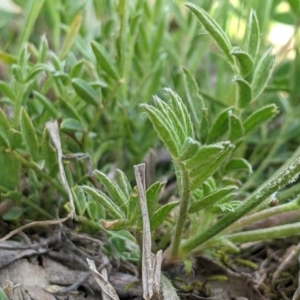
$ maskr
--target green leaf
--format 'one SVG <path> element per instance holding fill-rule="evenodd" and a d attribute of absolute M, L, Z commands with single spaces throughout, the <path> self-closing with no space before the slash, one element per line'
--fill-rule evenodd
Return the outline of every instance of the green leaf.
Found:
<path fill-rule="evenodd" d="M 272 74 L 274 66 L 275 60 L 275 55 L 271 55 L 271 50 L 266 51 L 259 61 L 255 69 L 251 85 L 252 89 L 252 97 L 253 99 L 257 99 L 260 94 L 262 93 L 266 86 Z"/>
<path fill-rule="evenodd" d="M 203 108 L 201 111 L 201 118 L 200 135 L 200 139 L 202 143 L 206 143 L 205 142 L 207 139 L 210 125 L 209 123 L 208 114 L 208 110 L 207 108 Z"/>
<path fill-rule="evenodd" d="M 98 203 L 95 201 L 89 201 L 86 203 L 86 207 L 87 213 L 90 219 L 97 222 L 98 220 L 99 222 L 102 216 L 102 215 L 101 211 L 99 207 L 99 203 Z"/>
<path fill-rule="evenodd" d="M 61 124 L 60 129 L 65 132 L 69 133 L 69 132 L 73 133 L 78 132 L 82 132 L 86 129 L 84 127 L 78 120 L 70 118 L 68 118 L 64 120 L 63 121 Z"/>
<path fill-rule="evenodd" d="M 57 154 L 55 149 L 52 145 L 50 141 L 50 137 L 49 132 L 46 127 L 43 132 L 41 143 L 41 148 L 42 158 L 44 159 L 46 168 L 49 174 L 53 176 L 54 176 L 58 173 L 59 169 L 58 162 Z"/>
<path fill-rule="evenodd" d="M 252 92 L 251 87 L 247 81 L 238 76 L 237 75 L 234 79 L 234 81 L 237 87 L 236 92 L 236 100 L 238 104 L 238 107 L 242 109 L 248 106 L 252 99 Z"/>
<path fill-rule="evenodd" d="M 230 107 L 222 111 L 217 117 L 208 135 L 208 143 L 210 143 L 214 142 L 220 138 L 225 134 L 228 129 L 228 125 L 229 111 L 233 109 Z"/>
<path fill-rule="evenodd" d="M 245 133 L 247 133 L 252 130 L 260 126 L 264 123 L 270 120 L 276 116 L 279 112 L 276 105 L 275 104 L 271 104 L 265 106 L 254 112 L 244 121 L 243 126 L 244 124 Z"/>
<path fill-rule="evenodd" d="M 132 191 L 132 189 L 129 181 L 127 177 L 123 171 L 119 169 L 117 169 L 116 172 L 116 179 L 115 177 L 116 183 L 117 183 L 124 194 L 124 195 L 128 200 Z"/>
<path fill-rule="evenodd" d="M 82 23 L 82 12 L 79 12 L 75 17 L 69 28 L 63 44 L 61 49 L 59 55 L 60 60 L 63 60 L 67 55 L 71 49 L 74 43 L 75 43 L 76 37 L 78 33 Z"/>
<path fill-rule="evenodd" d="M 260 45 L 260 32 L 258 20 L 256 14 L 252 9 L 249 16 L 248 24 L 247 22 L 247 28 L 245 36 L 245 48 L 247 52 L 248 53 L 249 53 L 253 60 L 254 62 L 256 59 L 256 57 L 258 53 Z"/>
<path fill-rule="evenodd" d="M 45 0 L 41 0 L 39 1 L 30 1 L 28 6 L 27 4 L 27 10 L 25 23 L 22 27 L 23 30 L 20 36 L 19 46 L 18 48 L 20 49 L 24 43 L 28 41 L 31 34 L 34 26 L 42 8 L 44 4 Z"/>
<path fill-rule="evenodd" d="M 12 128 L 10 130 L 10 134 L 9 138 L 10 142 L 10 149 L 13 150 L 17 149 L 22 148 L 23 141 L 23 137 L 21 133 L 21 132 L 18 131 Z"/>
<path fill-rule="evenodd" d="M 1 93 L 5 94 L 4 95 L 15 103 L 16 102 L 16 98 L 15 94 L 11 88 L 6 82 L 0 81 L 0 89 Z"/>
<path fill-rule="evenodd" d="M 232 142 L 237 142 L 244 137 L 244 130 L 243 125 L 239 117 L 238 117 L 234 114 L 230 114 L 229 117 L 229 140 Z"/>
<path fill-rule="evenodd" d="M 31 68 L 27 75 L 25 79 L 25 82 L 27 82 L 33 79 L 40 73 L 46 71 L 51 71 L 51 69 L 48 65 L 44 64 L 36 64 L 35 66 Z"/>
<path fill-rule="evenodd" d="M 0 51 L 0 60 L 1 60 L 9 65 L 13 65 L 13 64 L 17 63 L 18 60 L 17 57 L 11 54 L 5 53 L 7 52 Z"/>
<path fill-rule="evenodd" d="M 229 171 L 238 170 L 240 169 L 245 170 L 250 174 L 252 174 L 252 167 L 250 163 L 245 159 L 241 158 L 232 158 L 228 163 L 225 168 L 225 171 Z"/>
<path fill-rule="evenodd" d="M 74 197 L 74 201 L 78 215 L 81 216 L 83 216 L 86 210 L 87 206 L 87 202 L 86 197 L 83 190 L 82 189 L 78 187 L 75 187 L 72 189 Z"/>
<path fill-rule="evenodd" d="M 153 184 L 147 189 L 146 194 L 147 203 L 148 209 L 148 214 L 150 219 L 151 219 L 159 199 L 160 194 L 162 190 L 165 185 L 165 183 L 160 182 L 156 182 Z"/>
<path fill-rule="evenodd" d="M 177 158 L 179 153 L 180 142 L 174 133 L 175 132 L 175 128 L 171 127 L 171 124 L 165 118 L 163 114 L 156 108 L 150 105 L 146 104 L 142 104 L 141 107 L 143 107 L 147 112 L 151 122 L 154 128 L 165 145 L 170 152 L 173 157 Z"/>
<path fill-rule="evenodd" d="M 60 97 L 59 98 L 61 105 L 62 103 L 62 108 L 64 113 L 66 116 L 77 120 L 83 124 L 82 118 L 81 117 L 77 111 L 75 107 L 74 107 L 67 101 L 64 98 Z"/>
<path fill-rule="evenodd" d="M 299 17 L 300 15 L 300 4 L 298 0 L 287 0 L 290 6 L 292 11 L 295 15 Z"/>
<path fill-rule="evenodd" d="M 10 146 L 9 138 L 10 134 L 10 131 L 11 125 L 2 109 L 0 107 L 0 130 L 1 144 L 5 147 L 9 148 Z"/>
<path fill-rule="evenodd" d="M 97 177 L 105 187 L 107 190 L 110 196 L 115 202 L 124 214 L 126 216 L 127 204 L 128 198 L 127 200 L 124 194 L 120 189 L 117 184 L 116 184 L 107 176 L 104 173 L 97 170 L 94 170 L 95 174 Z"/>
<path fill-rule="evenodd" d="M 54 118 L 58 118 L 59 114 L 58 110 L 57 110 L 53 104 L 50 99 L 48 99 L 43 95 L 39 92 L 34 90 L 33 93 L 34 97 L 42 104 L 46 111 L 48 111 L 50 115 Z"/>
<path fill-rule="evenodd" d="M 81 98 L 86 102 L 95 106 L 98 107 L 100 102 L 100 98 L 97 94 L 95 90 L 85 81 L 81 79 L 77 78 L 73 78 L 75 79 L 72 79 L 72 84 L 75 91 L 77 95 Z"/>
<path fill-rule="evenodd" d="M 39 47 L 39 52 L 38 50 L 39 56 L 39 62 L 42 63 L 46 63 L 48 55 L 49 49 L 48 41 L 46 35 L 44 34 L 41 39 Z"/>
<path fill-rule="evenodd" d="M 5 187 L 6 189 L 13 190 L 20 189 L 19 185 L 20 183 L 21 170 L 20 169 L 20 164 L 17 160 L 11 153 L 7 153 L 4 149 L 0 149 L 0 166 L 1 166 L 0 170 L 1 186 Z"/>
<path fill-rule="evenodd" d="M 176 202 L 171 202 L 164 205 L 157 210 L 153 215 L 150 221 L 151 231 L 152 231 L 158 228 L 163 222 L 166 218 L 170 211 L 179 204 L 179 201 L 174 201 Z"/>
<path fill-rule="evenodd" d="M 245 77 L 252 71 L 253 67 L 253 61 L 249 54 L 238 47 L 233 47 L 230 53 L 233 56 L 238 60 L 240 69 L 240 74 L 244 77 Z"/>
<path fill-rule="evenodd" d="M 229 143 L 230 142 L 224 142 L 224 149 L 220 154 L 214 161 L 210 161 L 206 166 L 198 170 L 197 174 L 193 173 L 193 174 L 189 172 L 190 181 L 190 190 L 192 191 L 196 189 L 206 180 L 215 173 L 232 152 L 235 147 L 234 145 Z"/>
<path fill-rule="evenodd" d="M 80 77 L 82 71 L 85 63 L 84 60 L 80 60 L 82 61 L 77 62 L 75 65 L 72 69 L 70 73 L 70 77 L 73 78 Z"/>
<path fill-rule="evenodd" d="M 181 146 L 184 142 L 186 134 L 181 122 L 179 121 L 181 120 L 179 116 L 175 115 L 174 111 L 171 108 L 171 107 L 156 96 L 153 96 L 154 100 L 156 104 L 156 106 L 163 115 L 165 119 L 170 125 L 170 126 L 174 128 L 174 133 L 172 134 L 176 135 L 176 138 L 180 143 Z"/>
<path fill-rule="evenodd" d="M 201 120 L 201 118 L 199 118 L 198 109 L 199 107 L 203 108 L 204 106 L 203 98 L 202 97 L 199 93 L 199 89 L 196 81 L 192 75 L 187 69 L 182 67 L 181 70 L 186 96 L 190 110 L 193 115 L 193 121 L 197 124 L 195 128 L 199 128 Z"/>
<path fill-rule="evenodd" d="M 201 146 L 199 142 L 195 140 L 190 137 L 187 137 L 180 151 L 179 160 L 185 161 L 192 157 L 196 155 Z"/>
<path fill-rule="evenodd" d="M 206 164 L 213 160 L 224 150 L 224 145 L 228 142 L 221 142 L 214 144 L 201 146 L 198 150 L 194 156 L 190 157 L 185 161 L 184 162 L 186 167 L 191 170 L 194 168 L 199 168 L 201 165 Z"/>
<path fill-rule="evenodd" d="M 186 136 L 188 136 L 194 138 L 194 131 L 192 122 L 187 109 L 185 105 L 179 95 L 169 88 L 165 88 L 164 90 L 168 95 L 170 98 L 170 105 L 173 109 L 176 115 L 177 119 L 184 123 L 182 125 Z"/>
<path fill-rule="evenodd" d="M 98 191 L 94 188 L 87 186 L 81 186 L 81 188 L 95 200 L 101 204 L 109 215 L 114 218 L 117 219 L 122 219 L 125 217 L 123 213 L 115 203 L 107 196 L 102 192 L 100 191 Z"/>
<path fill-rule="evenodd" d="M 21 130 L 26 147 L 33 161 L 37 162 L 39 159 L 39 145 L 38 140 L 33 123 L 32 123 L 30 118 L 24 109 L 23 107 L 21 111 L 21 115 L 20 124 Z"/>
<path fill-rule="evenodd" d="M 140 205 L 139 195 L 136 187 L 135 187 L 130 195 L 128 204 L 127 215 L 127 219 L 130 224 L 136 224 L 141 226 L 142 224 L 141 212 Z"/>
<path fill-rule="evenodd" d="M 212 205 L 220 201 L 229 194 L 238 189 L 236 185 L 230 185 L 212 192 L 207 195 L 200 200 L 195 202 L 191 204 L 188 210 L 188 213 L 194 213 Z"/>
<path fill-rule="evenodd" d="M 205 10 L 194 4 L 190 3 L 185 3 L 185 7 L 186 5 L 196 16 L 205 28 L 210 34 L 214 39 L 218 45 L 225 54 L 230 64 L 234 64 L 234 62 L 233 58 L 230 54 L 231 46 L 231 44 L 226 34 L 217 22 L 209 16 L 209 15 Z"/>
<path fill-rule="evenodd" d="M 2 215 L 2 219 L 5 221 L 15 221 L 19 219 L 23 213 L 23 209 L 20 207 L 13 207 L 13 208 L 9 210 L 9 211 Z"/>
<path fill-rule="evenodd" d="M 107 74 L 109 76 L 116 80 L 119 80 L 119 77 L 118 72 L 111 59 L 106 51 L 103 46 L 99 44 L 94 41 L 91 42 L 92 49 L 96 57 L 97 62 L 98 64 Z"/>

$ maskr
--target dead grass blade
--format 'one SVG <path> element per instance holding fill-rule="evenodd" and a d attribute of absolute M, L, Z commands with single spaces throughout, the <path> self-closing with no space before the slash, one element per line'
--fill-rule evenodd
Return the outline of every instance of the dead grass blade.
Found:
<path fill-rule="evenodd" d="M 105 300 L 119 300 L 119 298 L 114 288 L 108 281 L 108 280 L 97 271 L 94 261 L 87 258 L 87 261 L 90 269 L 96 281 L 100 287 L 102 291 L 102 299 Z"/>
<path fill-rule="evenodd" d="M 59 134 L 59 130 L 57 121 L 52 121 L 54 122 L 50 122 L 46 123 L 46 128 L 47 128 L 57 151 L 58 158 L 59 170 L 62 182 L 68 194 L 70 204 L 71 208 L 71 214 L 72 218 L 76 217 L 75 207 L 74 202 L 73 195 L 67 181 L 65 172 L 62 161 L 63 156 L 62 151 L 61 143 Z"/>
<path fill-rule="evenodd" d="M 139 194 L 143 223 L 143 232 L 142 267 L 142 273 L 143 295 L 144 299 L 149 300 L 153 297 L 153 273 L 151 247 L 151 234 L 149 217 L 148 212 L 146 195 L 145 180 L 145 163 L 134 166 L 135 177 L 137 184 Z"/>

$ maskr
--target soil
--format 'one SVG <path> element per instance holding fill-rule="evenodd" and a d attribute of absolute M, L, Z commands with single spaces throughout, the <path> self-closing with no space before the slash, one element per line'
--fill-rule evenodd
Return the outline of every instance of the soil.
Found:
<path fill-rule="evenodd" d="M 101 289 L 89 269 L 86 259 L 92 259 L 102 275 L 108 273 L 108 280 L 115 289 L 121 300 L 130 299 L 143 299 L 142 286 L 136 266 L 131 263 L 114 259 L 109 260 L 103 251 L 103 236 L 91 236 L 75 233 L 62 226 L 59 231 L 50 232 L 47 237 L 40 238 L 36 235 L 28 235 L 22 234 L 20 241 L 5 241 L 0 244 L 0 285 L 11 300 L 48 300 L 105 299 L 101 293 Z M 168 266 L 163 272 L 170 279 L 177 290 L 180 299 L 225 299 L 231 300 L 288 299 L 298 299 L 296 293 L 298 285 L 298 265 L 299 241 L 295 239 L 287 239 L 264 243 L 254 243 L 242 246 L 240 254 L 230 255 L 217 250 L 213 258 L 206 256 L 194 257 L 192 274 L 187 275 L 182 265 Z"/>

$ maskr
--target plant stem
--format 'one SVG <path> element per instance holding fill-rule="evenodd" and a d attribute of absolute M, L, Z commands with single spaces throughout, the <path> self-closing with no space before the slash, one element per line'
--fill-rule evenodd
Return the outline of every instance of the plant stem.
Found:
<path fill-rule="evenodd" d="M 284 213 L 285 212 L 294 211 L 298 209 L 299 207 L 297 200 L 293 200 L 295 201 L 289 202 L 289 203 L 277 206 L 267 209 L 261 211 L 257 213 L 247 216 L 246 216 L 226 229 L 226 233 L 232 232 L 240 229 L 254 223 L 265 219 L 272 216 Z"/>
<path fill-rule="evenodd" d="M 24 158 L 18 153 L 16 151 L 12 151 L 14 152 L 11 152 L 14 156 L 17 159 L 24 165 L 33 170 L 44 179 L 50 183 L 52 185 L 60 192 L 61 192 L 63 196 L 68 197 L 68 193 L 67 192 L 61 184 L 47 174 L 42 171 L 39 167 L 38 165 L 33 162 L 29 161 Z"/>
<path fill-rule="evenodd" d="M 294 162 L 277 176 L 272 179 L 269 183 L 260 188 L 250 195 L 248 199 L 233 212 L 228 213 L 220 220 L 204 233 L 201 233 L 187 240 L 182 246 L 180 254 L 184 256 L 193 251 L 198 247 L 205 242 L 209 240 L 224 230 L 232 224 L 237 221 L 260 204 L 268 197 L 282 188 L 287 184 L 293 182 L 299 174 L 300 170 L 300 156 Z"/>
<path fill-rule="evenodd" d="M 174 259 L 178 256 L 182 233 L 185 221 L 186 221 L 188 205 L 189 201 L 190 194 L 189 185 L 188 173 L 183 164 L 179 162 L 178 164 L 180 173 L 180 178 L 181 184 L 179 185 L 180 189 L 179 191 L 181 200 L 180 201 L 180 206 L 179 213 L 176 224 L 175 229 L 175 233 L 174 238 L 172 244 L 172 249 L 171 254 Z"/>
<path fill-rule="evenodd" d="M 283 225 L 262 229 L 247 231 L 245 231 L 224 236 L 227 239 L 234 243 L 241 243 L 258 241 L 267 240 L 286 237 L 289 236 L 295 235 L 299 235 L 300 233 L 300 222 L 295 223 Z"/>

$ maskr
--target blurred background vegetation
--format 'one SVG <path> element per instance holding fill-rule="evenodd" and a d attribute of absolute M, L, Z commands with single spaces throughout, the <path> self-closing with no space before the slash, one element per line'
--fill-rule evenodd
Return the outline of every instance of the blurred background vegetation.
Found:
<path fill-rule="evenodd" d="M 133 180 L 132 166 L 142 161 L 151 148 L 162 148 L 158 138 L 145 114 L 139 109 L 139 104 L 151 102 L 154 93 L 165 99 L 163 87 L 171 87 L 186 101 L 192 116 L 198 138 L 202 138 L 216 117 L 223 109 L 233 106 L 235 97 L 234 74 L 215 43 L 196 19 L 183 5 L 184 1 L 178 0 L 159 1 L 139 0 L 93 0 L 82 1 L 76 0 L 14 0 L 2 0 L 0 4 L 0 72 L 1 87 L 0 92 L 0 105 L 8 119 L 17 141 L 20 129 L 21 107 L 25 109 L 35 129 L 41 155 L 34 160 L 54 181 L 58 176 L 58 168 L 53 148 L 44 129 L 46 121 L 60 119 L 63 154 L 89 153 L 93 167 L 108 173 L 114 167 L 120 168 Z M 279 116 L 270 123 L 263 125 L 250 136 L 239 150 L 241 156 L 249 160 L 254 170 L 254 175 L 250 178 L 244 173 L 237 173 L 235 179 L 245 181 L 244 192 L 252 190 L 271 175 L 289 158 L 299 150 L 300 50 L 300 34 L 299 30 L 300 4 L 298 0 L 222 0 L 218 1 L 198 0 L 192 2 L 207 10 L 228 34 L 233 44 L 242 47 L 248 18 L 251 9 L 255 10 L 259 20 L 261 35 L 259 57 L 270 47 L 277 56 L 274 74 L 265 92 L 245 112 L 245 116 L 269 103 L 275 103 L 280 111 Z M 24 162 L 32 161 L 23 142 L 16 143 L 15 150 L 25 161 L 2 150 L 0 154 L 0 187 L 2 199 L 13 198 L 23 209 L 7 216 L 7 220 L 15 220 L 24 213 L 30 219 L 50 217 L 45 212 L 56 215 L 52 203 L 57 201 L 57 190 L 47 178 Z M 86 161 L 67 160 L 65 165 L 70 185 L 82 184 L 90 179 Z M 193 89 L 193 94 L 187 94 L 185 71 L 193 76 L 199 88 Z M 101 64 L 95 55 L 97 51 L 90 46 L 92 41 L 99 43 L 106 63 Z M 285 201 L 299 190 L 300 184 L 296 185 L 280 199 Z M 89 90 L 90 99 L 85 99 L 79 89 Z M 96 221 L 103 213 L 99 207 L 99 213 L 90 218 Z M 42 208 L 33 215 L 30 207 Z"/>

